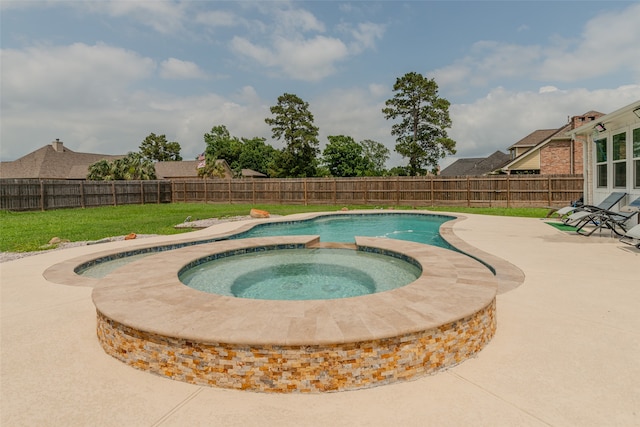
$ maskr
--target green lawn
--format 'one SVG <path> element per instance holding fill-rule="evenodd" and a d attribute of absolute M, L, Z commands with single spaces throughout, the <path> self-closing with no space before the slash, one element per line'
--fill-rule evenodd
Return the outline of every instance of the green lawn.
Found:
<path fill-rule="evenodd" d="M 106 237 L 125 235 L 130 233 L 143 234 L 174 234 L 190 231 L 187 229 L 175 229 L 174 226 L 183 222 L 190 215 L 192 219 L 221 218 L 248 215 L 251 207 L 266 210 L 275 215 L 284 215 L 307 212 L 338 211 L 345 205 L 336 206 L 318 205 L 311 206 L 293 205 L 206 204 L 172 203 L 163 204 L 131 205 L 82 209 L 66 209 L 46 211 L 16 212 L 0 211 L 0 252 L 23 252 L 41 250 L 53 236 L 72 241 L 98 240 Z M 549 210 L 541 208 L 482 208 L 424 207 L 429 210 L 493 215 L 543 218 Z M 354 206 L 346 205 L 350 209 L 372 209 L 372 206 Z M 412 209 L 400 206 L 395 209 Z"/>

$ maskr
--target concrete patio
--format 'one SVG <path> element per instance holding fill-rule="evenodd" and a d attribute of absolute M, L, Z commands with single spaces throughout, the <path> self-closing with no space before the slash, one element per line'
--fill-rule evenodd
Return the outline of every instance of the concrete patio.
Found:
<path fill-rule="evenodd" d="M 132 240 L 66 249 L 0 264 L 1 318 L 0 426 L 172 426 L 195 425 L 218 426 L 359 426 L 640 426 L 640 251 L 617 241 L 607 233 L 585 237 L 560 231 L 538 219 L 467 215 L 452 226 L 455 235 L 469 244 L 512 263 L 525 273 L 524 284 L 497 296 L 498 327 L 495 337 L 476 357 L 446 371 L 413 381 L 363 390 L 322 394 L 270 394 L 217 389 L 174 381 L 134 369 L 105 354 L 96 337 L 96 314 L 90 287 L 59 285 L 43 279 L 45 269 L 72 258 L 107 249 L 131 247 Z M 144 239 L 146 244 L 175 240 L 176 236 Z M 192 233 L 191 237 L 212 234 L 211 228 Z M 216 233 L 232 225 L 220 224 Z"/>

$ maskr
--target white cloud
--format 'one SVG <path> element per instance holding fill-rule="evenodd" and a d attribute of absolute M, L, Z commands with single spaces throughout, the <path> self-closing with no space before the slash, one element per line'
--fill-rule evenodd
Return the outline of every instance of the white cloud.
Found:
<path fill-rule="evenodd" d="M 210 27 L 232 27 L 237 25 L 241 20 L 238 16 L 231 12 L 225 11 L 221 11 L 217 10 L 215 11 L 209 11 L 198 13 L 196 16 L 195 21 L 200 24 L 203 24 Z"/>
<path fill-rule="evenodd" d="M 239 57 L 248 59 L 267 69 L 268 73 L 273 76 L 282 75 L 304 81 L 318 81 L 337 72 L 339 63 L 366 50 L 375 48 L 375 42 L 384 35 L 384 26 L 368 22 L 354 26 L 346 25 L 339 25 L 336 30 L 345 36 L 344 40 L 337 36 L 328 34 L 324 24 L 308 11 L 289 7 L 283 8 L 278 3 L 275 8 L 262 5 L 262 9 L 270 21 L 256 23 L 246 35 L 232 37 L 229 47 Z"/>
<path fill-rule="evenodd" d="M 151 28 L 160 33 L 167 34 L 175 33 L 182 30 L 187 17 L 186 10 L 188 3 L 172 1 L 150 1 L 105 0 L 101 1 L 79 2 L 71 2 L 71 5 L 86 8 L 92 12 L 101 13 L 105 13 L 114 17 L 126 17 Z"/>
<path fill-rule="evenodd" d="M 296 34 L 300 31 L 303 32 L 325 32 L 325 25 L 317 19 L 313 14 L 308 11 L 301 9 L 276 9 L 274 13 L 276 32 L 283 35 Z"/>
<path fill-rule="evenodd" d="M 189 61 L 184 61 L 174 58 L 169 58 L 161 63 L 159 72 L 161 77 L 167 79 L 205 79 L 208 77 L 206 73 L 198 67 L 198 65 Z"/>
<path fill-rule="evenodd" d="M 554 86 L 544 86 L 539 89 L 539 93 L 545 93 L 554 92 L 558 90 L 558 88 Z"/>
<path fill-rule="evenodd" d="M 640 38 L 640 4 L 634 4 L 624 9 L 601 14 L 585 24 L 582 34 L 574 40 L 561 39 L 555 36 L 551 37 L 547 46 L 537 45 L 520 45 L 490 40 L 480 41 L 474 44 L 467 55 L 451 65 L 432 71 L 441 88 L 450 88 L 455 93 L 459 93 L 459 87 L 471 85 L 479 87 L 489 86 L 496 81 L 506 84 L 510 80 L 526 79 L 536 81 L 576 82 L 584 79 L 597 78 L 618 70 L 628 71 L 636 81 L 640 80 L 640 56 L 638 52 L 638 42 Z"/>
<path fill-rule="evenodd" d="M 635 78 L 640 80 L 640 56 L 639 52 L 640 32 L 640 4 L 635 4 L 623 10 L 602 13 L 586 24 L 580 38 L 567 47 L 561 47 L 548 52 L 544 61 L 539 68 L 541 78 L 563 81 L 572 81 L 600 76 L 617 69 L 626 68 L 635 73 Z"/>
<path fill-rule="evenodd" d="M 469 104 L 453 104 L 450 110 L 453 126 L 449 133 L 450 137 L 457 141 L 457 155 L 447 159 L 443 164 L 451 163 L 455 158 L 476 157 L 484 157 L 498 150 L 506 152 L 508 147 L 537 129 L 547 129 L 558 128 L 567 123 L 567 118 L 585 113 L 592 110 L 609 113 L 640 99 L 640 85 L 627 85 L 615 88 L 594 90 L 580 89 L 565 90 L 556 88 L 542 88 L 537 92 L 519 92 L 498 88 L 493 90 L 484 97 Z"/>
<path fill-rule="evenodd" d="M 338 39 L 320 36 L 309 39 L 291 39 L 280 37 L 275 37 L 270 47 L 260 46 L 242 37 L 234 37 L 231 43 L 232 49 L 237 53 L 252 59 L 262 66 L 272 69 L 277 69 L 277 73 L 282 73 L 294 79 L 310 81 L 316 81 L 334 73 L 336 69 L 335 63 L 346 58 L 348 54 L 347 47 Z"/>
<path fill-rule="evenodd" d="M 98 105 L 109 104 L 115 99 L 126 95 L 126 90 L 130 84 L 150 76 L 156 68 L 154 61 L 127 50 L 102 44 L 90 45 L 77 43 L 67 46 L 35 46 L 23 50 L 5 49 L 1 51 L 3 73 L 1 82 L 3 110 L 25 106 L 41 108 L 83 108 L 89 105 Z"/>
<path fill-rule="evenodd" d="M 359 53 L 367 49 L 374 49 L 376 41 L 382 38 L 385 31 L 385 27 L 384 25 L 367 22 L 358 24 L 356 28 L 352 29 L 350 32 L 354 40 L 350 45 L 350 50 L 354 53 Z"/>

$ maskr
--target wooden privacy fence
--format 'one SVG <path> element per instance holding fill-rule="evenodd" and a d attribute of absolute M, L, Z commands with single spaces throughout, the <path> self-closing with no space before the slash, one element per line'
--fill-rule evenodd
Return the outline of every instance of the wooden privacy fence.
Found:
<path fill-rule="evenodd" d="M 353 204 L 379 206 L 397 205 L 402 206 L 456 206 L 479 207 L 540 207 L 565 205 L 583 196 L 583 177 L 579 175 L 545 176 L 536 175 L 518 176 L 499 175 L 483 177 L 394 177 L 336 178 L 201 180 L 188 180 L 172 181 L 172 202 L 183 202 L 244 203 L 257 204 Z"/>
<path fill-rule="evenodd" d="M 171 181 L 86 181 L 64 180 L 10 179 L 0 179 L 0 209 L 13 211 L 36 210 L 46 210 L 64 208 L 78 208 L 104 206 L 113 206 L 129 204 L 164 203 L 171 203 Z"/>
<path fill-rule="evenodd" d="M 579 175 L 547 176 L 534 175 L 520 176 L 499 175 L 483 177 L 397 177 L 269 179 L 227 179 L 158 181 L 85 181 L 4 179 L 0 180 L 0 209 L 12 211 L 105 206 L 112 205 L 183 202 L 269 204 L 339 205 L 344 204 L 379 206 L 455 206 L 478 207 L 537 207 L 566 205 L 583 195 L 583 178 Z"/>

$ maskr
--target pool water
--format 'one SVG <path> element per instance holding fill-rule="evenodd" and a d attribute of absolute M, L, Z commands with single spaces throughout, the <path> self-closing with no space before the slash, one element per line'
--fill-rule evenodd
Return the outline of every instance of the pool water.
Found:
<path fill-rule="evenodd" d="M 309 220 L 290 222 L 280 222 L 261 224 L 232 238 L 240 238 L 299 235 L 320 235 L 320 240 L 324 242 L 355 242 L 355 236 L 389 238 L 427 244 L 448 249 L 454 249 L 439 235 L 439 229 L 442 224 L 455 218 L 442 215 L 402 214 L 368 214 L 352 215 L 347 214 L 324 216 Z"/>
<path fill-rule="evenodd" d="M 382 213 L 378 214 L 339 214 L 325 215 L 309 220 L 278 222 L 260 224 L 247 231 L 228 237 L 232 239 L 259 237 L 303 235 L 319 235 L 322 242 L 355 242 L 355 236 L 390 238 L 415 242 L 455 250 L 457 250 L 440 236 L 439 229 L 442 224 L 455 218 L 449 216 L 441 215 L 398 213 Z M 144 253 L 128 256 L 96 263 L 78 270 L 78 274 L 99 279 L 104 277 L 122 266 L 141 258 L 154 254 L 153 250 Z M 190 244 L 210 243 L 211 239 Z"/>
<path fill-rule="evenodd" d="M 206 292 L 242 298 L 277 300 L 308 300 L 346 298 L 382 292 L 404 286 L 416 280 L 421 275 L 421 269 L 408 261 L 389 256 L 348 249 L 295 249 L 273 250 L 228 257 L 202 263 L 180 274 L 179 279 L 189 287 Z"/>
<path fill-rule="evenodd" d="M 154 252 L 151 251 L 143 253 L 122 257 L 102 262 L 100 262 L 77 271 L 78 274 L 87 277 L 100 279 L 119 268 L 130 263 L 154 254 Z"/>

